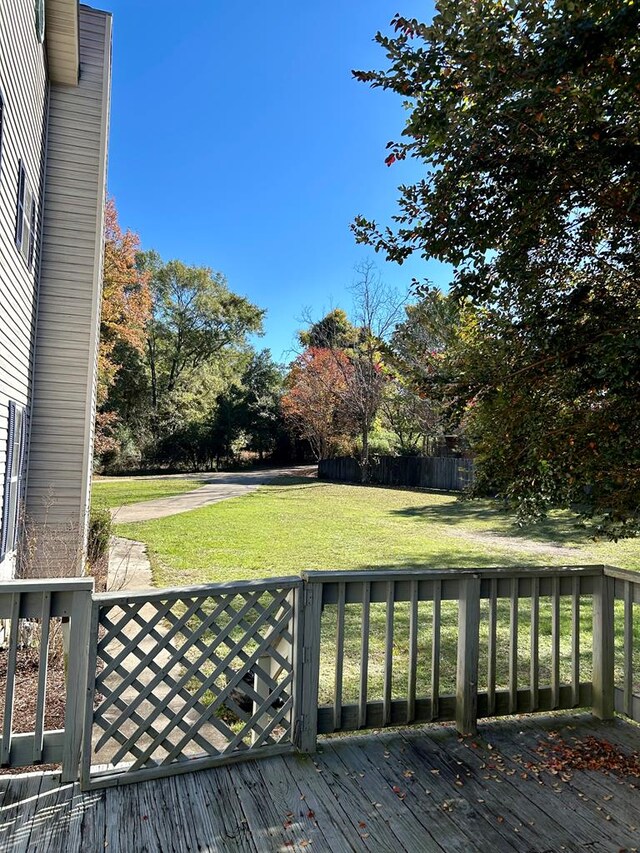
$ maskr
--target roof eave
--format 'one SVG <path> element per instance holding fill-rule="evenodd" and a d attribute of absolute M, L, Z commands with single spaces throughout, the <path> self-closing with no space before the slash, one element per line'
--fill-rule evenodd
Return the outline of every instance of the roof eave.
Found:
<path fill-rule="evenodd" d="M 51 82 L 55 84 L 77 86 L 79 77 L 79 13 L 77 0 L 47 0 L 46 7 L 46 36 L 49 78 Z"/>

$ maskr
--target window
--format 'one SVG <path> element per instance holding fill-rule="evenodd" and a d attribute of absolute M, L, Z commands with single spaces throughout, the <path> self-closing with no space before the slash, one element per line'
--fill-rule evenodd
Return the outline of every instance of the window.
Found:
<path fill-rule="evenodd" d="M 4 107 L 4 102 L 0 91 L 0 168 L 1 170 L 2 158 L 2 151 L 3 129 Z"/>
<path fill-rule="evenodd" d="M 45 33 L 45 0 L 35 0 L 36 33 L 37 35 L 38 41 L 41 45 L 44 41 Z"/>
<path fill-rule="evenodd" d="M 24 409 L 13 402 L 9 403 L 8 431 L 2 522 L 0 530 L 0 561 L 8 554 L 12 553 L 16 549 L 19 515 L 19 504 L 21 499 L 25 446 L 26 421 Z"/>
<path fill-rule="evenodd" d="M 34 249 L 35 223 L 36 208 L 35 199 L 31 190 L 23 163 L 19 162 L 17 211 L 16 226 L 16 244 L 29 268 L 32 264 Z"/>

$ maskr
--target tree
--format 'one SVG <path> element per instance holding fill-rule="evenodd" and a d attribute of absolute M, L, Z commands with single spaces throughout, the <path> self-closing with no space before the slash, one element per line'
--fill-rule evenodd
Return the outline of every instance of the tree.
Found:
<path fill-rule="evenodd" d="M 286 392 L 282 400 L 282 409 L 286 421 L 294 432 L 309 443 L 316 458 L 321 459 L 333 454 L 351 443 L 358 427 L 344 402 L 345 378 L 352 368 L 346 355 L 323 348 L 314 347 L 304 351 L 293 363 L 285 383 Z"/>
<path fill-rule="evenodd" d="M 310 321 L 310 329 L 299 332 L 298 336 L 301 343 L 304 347 L 339 349 L 344 349 L 354 345 L 358 338 L 358 330 L 353 326 L 344 310 L 337 308 L 331 311 L 320 320 L 316 322 Z"/>
<path fill-rule="evenodd" d="M 150 316 L 151 302 L 147 276 L 136 267 L 136 254 L 139 248 L 139 237 L 130 231 L 123 232 L 119 224 L 114 199 L 108 198 L 105 210 L 105 237 L 100 339 L 98 359 L 97 413 L 96 418 L 95 453 L 101 454 L 115 447 L 113 432 L 119 416 L 109 405 L 108 395 L 122 368 L 127 352 L 142 353 L 145 345 L 145 328 Z"/>
<path fill-rule="evenodd" d="M 243 430 L 247 438 L 247 449 L 258 453 L 258 457 L 261 461 L 266 455 L 274 451 L 282 426 L 281 398 L 283 393 L 284 374 L 281 367 L 273 362 L 270 351 L 265 350 L 253 353 L 242 377 L 243 396 L 241 413 Z"/>
<path fill-rule="evenodd" d="M 163 263 L 155 253 L 148 253 L 139 257 L 139 268 L 149 271 L 153 305 L 152 319 L 147 328 L 147 356 L 150 375 L 151 403 L 154 410 L 158 410 L 161 398 L 174 392 L 180 379 L 185 373 L 195 370 L 224 350 L 244 345 L 248 334 L 261 332 L 264 312 L 246 299 L 231 292 L 223 275 L 208 268 L 189 266 L 178 260 Z"/>
<path fill-rule="evenodd" d="M 640 16 L 637 5 L 591 0 L 584 2 L 513 0 L 508 3 L 443 0 L 431 25 L 396 16 L 394 36 L 376 35 L 391 61 L 388 71 L 356 72 L 356 78 L 402 95 L 411 110 L 401 141 L 389 143 L 387 165 L 411 156 L 425 165 L 424 176 L 414 185 L 401 187 L 395 227 L 383 229 L 361 216 L 354 223 L 355 236 L 400 263 L 415 251 L 454 265 L 453 298 L 470 298 L 480 311 L 476 324 L 463 329 L 448 365 L 464 367 L 464 378 L 452 376 L 451 395 L 479 444 L 480 481 L 493 482 L 528 515 L 538 515 L 552 505 L 577 506 L 583 514 L 594 515 L 613 536 L 634 533 L 640 521 L 640 439 L 636 405 L 640 388 L 640 229 L 640 51 L 637 38 Z"/>
<path fill-rule="evenodd" d="M 360 453 L 363 475 L 366 480 L 369 461 L 369 439 L 382 399 L 386 378 L 382 349 L 401 316 L 403 301 L 394 290 L 386 286 L 372 261 L 367 261 L 355 267 L 357 278 L 352 286 L 354 323 L 350 322 L 344 312 L 338 309 L 331 312 L 319 321 L 312 324 L 308 332 L 299 334 L 301 341 L 310 340 L 333 357 L 335 370 L 342 378 L 336 390 L 349 417 L 359 428 L 361 448 Z"/>

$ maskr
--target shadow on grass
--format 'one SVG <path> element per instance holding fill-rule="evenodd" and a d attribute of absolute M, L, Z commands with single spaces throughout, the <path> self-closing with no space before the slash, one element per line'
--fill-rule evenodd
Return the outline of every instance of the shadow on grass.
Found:
<path fill-rule="evenodd" d="M 355 571 L 365 570 L 379 572 L 398 570 L 413 570 L 432 571 L 458 569 L 465 570 L 476 568 L 495 568 L 521 566 L 527 565 L 527 561 L 519 554 L 505 557 L 475 552 L 469 554 L 451 553 L 445 544 L 441 552 L 428 561 L 406 557 L 386 563 L 371 564 L 355 562 L 348 570 Z M 530 560 L 528 564 L 540 566 L 540 561 Z M 555 561 L 559 564 L 566 565 L 566 559 Z"/>
<path fill-rule="evenodd" d="M 453 503 L 437 505 L 428 505 L 390 510 L 390 514 L 410 518 L 414 518 L 441 525 L 468 526 L 478 522 L 483 526 L 474 532 L 471 526 L 470 532 L 509 537 L 514 539 L 531 540 L 541 543 L 582 547 L 593 544 L 592 533 L 568 512 L 558 512 L 540 522 L 521 526 L 517 523 L 514 512 L 505 509 L 498 502 L 476 501 L 461 499 Z"/>
<path fill-rule="evenodd" d="M 318 488 L 326 485 L 325 483 L 314 478 L 297 476 L 282 476 L 263 484 L 262 488 L 267 489 L 290 488 L 294 486 L 309 488 Z"/>

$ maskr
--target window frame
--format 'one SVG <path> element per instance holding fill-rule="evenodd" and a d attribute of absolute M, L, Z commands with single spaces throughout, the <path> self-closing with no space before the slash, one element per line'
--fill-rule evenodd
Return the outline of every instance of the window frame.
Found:
<path fill-rule="evenodd" d="M 9 401 L 8 408 L 8 423 L 2 513 L 2 517 L 0 521 L 0 563 L 7 557 L 12 558 L 17 548 L 19 539 L 20 513 L 20 503 L 23 493 L 25 460 L 26 454 L 26 432 L 27 414 L 26 407 L 20 405 L 13 401 Z"/>
<path fill-rule="evenodd" d="M 36 204 L 35 196 L 31 187 L 24 162 L 20 158 L 18 169 L 18 188 L 16 208 L 16 221 L 15 238 L 16 246 L 30 270 L 33 260 L 35 244 Z"/>
<path fill-rule="evenodd" d="M 4 126 L 6 111 L 6 106 L 2 90 L 0 86 L 0 175 L 2 174 L 3 146 Z"/>

